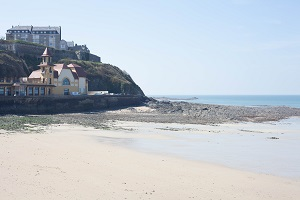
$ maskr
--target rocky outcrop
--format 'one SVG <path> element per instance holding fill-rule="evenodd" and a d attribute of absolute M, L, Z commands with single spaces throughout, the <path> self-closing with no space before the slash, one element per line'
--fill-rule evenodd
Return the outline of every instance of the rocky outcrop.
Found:
<path fill-rule="evenodd" d="M 221 105 L 203 104 L 199 104 L 183 102 L 159 101 L 153 100 L 148 103 L 149 107 L 156 110 L 157 113 L 166 114 L 180 116 L 187 119 L 192 122 L 192 121 L 206 123 L 212 122 L 217 123 L 222 123 L 232 121 L 244 121 L 255 122 L 270 121 L 274 121 L 282 119 L 293 116 L 300 116 L 300 108 L 293 108 L 282 106 L 249 107 L 239 106 L 227 106 Z"/>
<path fill-rule="evenodd" d="M 25 62 L 13 53 L 8 51 L 1 51 L 0 49 L 0 78 L 8 77 L 11 78 L 15 78 L 26 77 L 29 72 L 29 70 Z"/>

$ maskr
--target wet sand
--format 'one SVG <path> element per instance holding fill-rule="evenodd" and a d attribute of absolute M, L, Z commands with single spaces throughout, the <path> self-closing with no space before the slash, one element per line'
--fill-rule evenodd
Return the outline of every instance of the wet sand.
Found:
<path fill-rule="evenodd" d="M 112 130 L 105 130 L 73 125 L 57 125 L 49 126 L 44 133 L 9 133 L 0 129 L 0 144 L 1 148 L 0 155 L 0 196 L 4 199 L 290 199 L 300 199 L 300 181 L 290 178 L 279 177 L 245 171 L 199 161 L 193 161 L 165 154 L 155 153 L 155 154 L 138 151 L 108 140 L 99 140 L 99 138 L 111 138 L 111 141 L 117 141 L 112 138 L 125 138 L 129 143 L 138 138 L 168 140 L 170 136 L 157 133 L 175 131 L 176 125 L 169 126 L 173 130 L 168 130 L 168 125 L 155 124 L 131 122 L 131 126 L 124 126 L 124 122 L 114 121 Z M 194 126 L 182 125 L 177 127 L 185 127 L 185 130 L 193 130 Z M 207 126 L 207 131 L 217 128 L 216 126 Z M 246 130 L 251 130 L 252 127 L 242 126 Z"/>

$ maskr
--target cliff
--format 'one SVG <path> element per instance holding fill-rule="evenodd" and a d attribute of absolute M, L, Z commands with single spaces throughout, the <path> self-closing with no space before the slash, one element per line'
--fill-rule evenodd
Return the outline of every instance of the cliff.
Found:
<path fill-rule="evenodd" d="M 71 51 L 57 50 L 50 48 L 53 58 L 53 63 L 67 63 L 65 64 L 74 63 L 80 65 L 87 73 L 87 77 L 89 81 L 89 91 L 108 91 L 112 93 L 117 93 L 137 95 L 145 95 L 141 89 L 133 80 L 130 75 L 113 65 L 90 61 L 95 59 L 95 55 L 80 55 L 89 61 L 79 60 L 76 53 Z M 38 69 L 41 61 L 41 55 L 46 47 L 41 45 L 19 41 L 12 41 L 0 40 L 0 77 L 27 77 L 34 70 Z"/>
<path fill-rule="evenodd" d="M 109 64 L 94 62 L 85 61 L 77 60 L 63 59 L 57 63 L 63 63 L 68 64 L 73 63 L 81 66 L 87 73 L 87 77 L 89 81 L 89 91 L 108 91 L 114 93 L 131 94 L 136 95 L 140 95 L 144 96 L 144 94 L 140 87 L 135 83 L 129 74 L 121 70 L 117 67 Z"/>
<path fill-rule="evenodd" d="M 26 77 L 28 73 L 29 75 L 29 71 L 26 64 L 23 59 L 20 58 L 13 53 L 8 51 L 1 51 L 0 49 L 0 78 L 9 77 L 17 77 L 15 78 Z"/>

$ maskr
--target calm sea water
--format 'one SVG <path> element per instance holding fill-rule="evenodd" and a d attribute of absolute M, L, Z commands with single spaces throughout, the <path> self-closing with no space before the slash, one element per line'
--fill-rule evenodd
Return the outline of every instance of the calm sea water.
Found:
<path fill-rule="evenodd" d="M 185 101 L 195 103 L 212 104 L 225 105 L 248 106 L 284 106 L 300 108 L 300 95 L 152 95 L 152 97 L 162 100 L 181 101 Z"/>

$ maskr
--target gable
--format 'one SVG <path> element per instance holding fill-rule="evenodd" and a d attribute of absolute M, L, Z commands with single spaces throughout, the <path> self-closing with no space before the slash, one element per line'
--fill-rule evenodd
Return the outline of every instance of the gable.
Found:
<path fill-rule="evenodd" d="M 71 70 L 67 68 L 68 69 L 63 68 L 63 70 L 62 68 L 58 77 L 58 81 L 62 81 L 64 78 L 68 78 L 71 82 L 74 82 L 75 78 L 76 79 L 73 74 Z"/>

